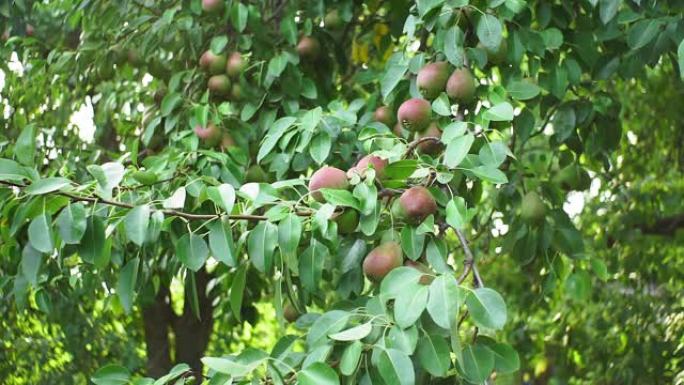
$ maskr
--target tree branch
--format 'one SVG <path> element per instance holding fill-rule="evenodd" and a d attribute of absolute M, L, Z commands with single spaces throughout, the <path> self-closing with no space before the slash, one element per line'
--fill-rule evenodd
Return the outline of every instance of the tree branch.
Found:
<path fill-rule="evenodd" d="M 671 236 L 675 233 L 678 228 L 684 227 L 684 213 L 680 213 L 672 216 L 659 218 L 654 223 L 650 224 L 641 224 L 636 226 L 642 233 L 652 235 L 662 235 Z"/>
<path fill-rule="evenodd" d="M 248 220 L 253 221 L 268 220 L 268 216 L 244 214 L 233 214 L 227 215 L 226 213 L 212 214 L 197 214 L 171 209 L 154 209 L 161 212 L 167 216 L 171 216 L 183 218 L 187 220 L 210 220 L 220 218 L 227 218 L 235 220 Z M 65 192 L 54 192 L 55 195 L 60 195 L 66 197 L 75 202 L 86 202 L 96 204 L 103 204 L 122 208 L 131 209 L 137 206 L 128 203 L 112 200 L 105 199 L 100 197 L 81 196 Z M 0 181 L 0 184 L 21 188 L 26 188 L 28 185 L 4 181 Z M 305 217 L 313 215 L 312 211 L 299 211 L 294 214 Z"/>
<path fill-rule="evenodd" d="M 433 137 L 432 136 L 428 137 L 423 137 L 410 142 L 404 155 L 404 157 L 406 157 L 412 153 L 421 143 L 428 142 L 437 142 L 439 143 L 441 139 L 437 137 Z"/>
<path fill-rule="evenodd" d="M 452 227 L 456 233 L 457 236 L 460 242 L 465 254 L 464 265 L 464 270 L 462 274 L 458 277 L 458 283 L 461 284 L 467 277 L 470 273 L 472 271 L 476 287 L 480 287 L 484 286 L 484 284 L 475 263 L 475 258 L 473 253 L 469 246 L 468 242 L 465 236 L 461 230 L 456 228 Z"/>

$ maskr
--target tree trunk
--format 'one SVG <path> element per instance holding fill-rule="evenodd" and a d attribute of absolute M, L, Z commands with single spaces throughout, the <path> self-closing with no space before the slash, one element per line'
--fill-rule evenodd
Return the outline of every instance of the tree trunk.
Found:
<path fill-rule="evenodd" d="M 195 274 L 199 307 L 200 320 L 193 313 L 189 296 L 191 291 L 186 286 L 186 297 L 182 316 L 176 318 L 173 327 L 176 339 L 175 343 L 176 361 L 180 363 L 187 363 L 195 374 L 202 374 L 202 365 L 201 360 L 207 347 L 212 330 L 213 322 L 213 318 L 212 297 L 207 294 L 207 285 L 211 277 L 203 268 Z"/>
<path fill-rule="evenodd" d="M 162 376 L 170 371 L 171 367 L 169 337 L 168 333 L 173 315 L 170 305 L 167 301 L 169 292 L 167 287 L 161 286 L 153 302 L 142 308 L 145 336 L 147 359 L 147 375 L 156 378 Z"/>

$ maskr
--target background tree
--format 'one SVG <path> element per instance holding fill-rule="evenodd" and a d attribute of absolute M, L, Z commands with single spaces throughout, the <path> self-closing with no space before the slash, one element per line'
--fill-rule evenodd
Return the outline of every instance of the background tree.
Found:
<path fill-rule="evenodd" d="M 206 378 L 208 383 L 245 382 L 320 384 L 414 384 L 468 382 L 670 383 L 679 374 L 681 342 L 681 180 L 681 125 L 670 102 L 681 97 L 681 70 L 684 59 L 682 5 L 675 1 L 350 1 L 162 1 L 86 2 L 62 0 L 50 2 L 17 1 L 1 5 L 3 40 L 2 124 L 0 260 L 4 350 L 1 371 L 8 383 L 116 383 L 185 382 Z M 588 190 L 585 214 L 572 218 L 562 206 Z M 71 118 L 92 108 L 94 133 Z"/>

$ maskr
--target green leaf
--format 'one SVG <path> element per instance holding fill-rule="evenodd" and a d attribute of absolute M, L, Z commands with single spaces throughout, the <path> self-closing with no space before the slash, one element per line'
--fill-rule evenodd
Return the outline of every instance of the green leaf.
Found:
<path fill-rule="evenodd" d="M 222 184 L 218 186 L 212 186 L 207 189 L 207 195 L 213 202 L 224 210 L 228 215 L 232 212 L 236 197 L 235 191 L 232 185 L 226 184 Z"/>
<path fill-rule="evenodd" d="M 491 142 L 487 142 L 480 148 L 479 155 L 480 161 L 485 165 L 493 167 L 499 167 L 505 160 L 508 155 L 512 156 L 511 152 L 504 142 L 500 141 L 495 141 Z"/>
<path fill-rule="evenodd" d="M 278 231 L 276 226 L 268 222 L 261 221 L 249 234 L 247 240 L 247 247 L 250 260 L 257 270 L 263 273 L 267 273 L 271 270 L 273 261 L 273 256 L 278 240 Z"/>
<path fill-rule="evenodd" d="M 184 234 L 178 241 L 176 245 L 176 255 L 183 264 L 191 270 L 196 272 L 203 266 L 209 255 L 209 250 L 206 243 L 203 238 L 195 234 Z"/>
<path fill-rule="evenodd" d="M 215 221 L 208 225 L 209 231 L 209 247 L 214 258 L 228 266 L 233 267 L 237 265 L 237 260 L 235 254 L 232 230 L 229 220 L 224 221 Z"/>
<path fill-rule="evenodd" d="M 501 295 L 494 290 L 489 288 L 478 288 L 469 292 L 466 298 L 466 303 L 472 319 L 475 324 L 480 327 L 499 330 L 503 328 L 507 318 L 507 312 L 506 305 Z"/>
<path fill-rule="evenodd" d="M 473 345 L 469 345 L 465 346 L 462 352 L 463 361 L 460 364 L 466 378 L 470 382 L 480 384 L 486 380 L 493 371 L 495 361 L 493 352 L 485 346 L 479 344 Z"/>
<path fill-rule="evenodd" d="M 435 99 L 432 103 L 432 110 L 439 115 L 444 116 L 451 116 L 451 104 L 448 97 L 446 93 L 442 92 L 439 97 Z"/>
<path fill-rule="evenodd" d="M 150 212 L 150 208 L 147 204 L 146 205 L 138 206 L 130 210 L 123 220 L 127 238 L 139 246 L 142 246 L 145 240 L 149 223 Z"/>
<path fill-rule="evenodd" d="M 243 32 L 246 28 L 248 17 L 248 9 L 245 5 L 240 2 L 235 2 L 237 3 L 233 3 L 233 6 L 231 14 L 231 22 L 238 32 Z"/>
<path fill-rule="evenodd" d="M 244 264 L 239 267 L 234 275 L 233 280 L 231 284 L 230 297 L 230 306 L 232 311 L 235 318 L 239 321 L 241 320 L 241 312 L 246 280 L 246 276 L 248 265 Z"/>
<path fill-rule="evenodd" d="M 482 16 L 477 24 L 476 33 L 481 43 L 486 47 L 492 50 L 497 50 L 502 41 L 502 26 L 499 20 L 495 16 L 488 14 L 481 15 Z"/>
<path fill-rule="evenodd" d="M 464 44 L 464 35 L 460 28 L 456 25 L 454 25 L 446 31 L 444 39 L 444 52 L 448 61 L 453 65 L 459 68 L 463 66 L 465 57 Z"/>
<path fill-rule="evenodd" d="M 101 217 L 90 216 L 87 221 L 87 228 L 79 246 L 79 255 L 85 262 L 94 263 L 99 258 L 100 258 L 104 251 L 105 241 L 105 227 Z"/>
<path fill-rule="evenodd" d="M 56 223 L 59 235 L 66 244 L 78 244 L 81 240 L 86 232 L 87 226 L 86 210 L 83 204 L 79 203 L 72 204 L 68 204 L 61 212 L 56 219 Z"/>
<path fill-rule="evenodd" d="M 394 309 L 394 316 L 396 324 L 404 329 L 414 324 L 422 314 L 426 307 L 429 293 L 428 287 L 420 285 L 417 289 L 410 286 L 406 286 L 395 300 Z"/>
<path fill-rule="evenodd" d="M 679 70 L 681 79 L 683 79 L 684 81 L 684 41 L 683 39 L 680 43 L 677 51 L 678 59 Z"/>
<path fill-rule="evenodd" d="M 455 138 L 463 136 L 467 131 L 467 122 L 459 121 L 455 121 L 457 122 L 452 122 L 447 125 L 444 129 L 441 138 L 442 143 L 448 144 Z"/>
<path fill-rule="evenodd" d="M 535 97 L 539 94 L 541 90 L 539 86 L 532 82 L 528 80 L 515 80 L 510 82 L 506 89 L 506 90 L 511 97 L 518 100 L 527 100 L 531 99 Z"/>
<path fill-rule="evenodd" d="M 404 329 L 396 325 L 391 327 L 388 335 L 385 340 L 386 347 L 400 350 L 409 355 L 412 355 L 416 348 L 418 341 L 418 329 L 415 325 L 405 329 Z"/>
<path fill-rule="evenodd" d="M 274 122 L 269 129 L 268 133 L 264 139 L 259 150 L 257 157 L 257 162 L 261 162 L 264 157 L 270 153 L 284 133 L 293 125 L 297 118 L 291 117 L 283 117 Z"/>
<path fill-rule="evenodd" d="M 449 345 L 443 337 L 434 335 L 427 335 L 420 339 L 417 348 L 417 357 L 420 364 L 427 372 L 436 377 L 444 377 L 451 365 Z"/>
<path fill-rule="evenodd" d="M 122 366 L 116 365 L 107 365 L 97 370 L 90 379 L 94 383 L 97 385 L 125 385 L 129 383 L 130 377 L 130 373 L 128 369 Z"/>
<path fill-rule="evenodd" d="M 615 17 L 622 2 L 622 0 L 599 0 L 599 15 L 601 20 L 603 24 L 607 24 Z"/>
<path fill-rule="evenodd" d="M 40 195 L 45 194 L 63 189 L 65 187 L 70 185 L 70 181 L 68 179 L 57 177 L 53 177 L 49 178 L 41 179 L 33 183 L 26 188 L 25 191 L 28 195 Z"/>
<path fill-rule="evenodd" d="M 37 287 L 38 279 L 38 275 L 42 261 L 43 255 L 29 244 L 24 246 L 22 251 L 21 268 L 23 275 L 26 279 L 33 287 Z"/>
<path fill-rule="evenodd" d="M 337 206 L 349 207 L 353 208 L 357 210 L 361 210 L 361 206 L 359 202 L 353 195 L 350 191 L 337 189 L 332 189 L 324 188 L 319 190 L 322 194 L 326 202 L 332 205 Z"/>
<path fill-rule="evenodd" d="M 314 132 L 316 128 L 320 122 L 322 118 L 322 114 L 323 110 L 320 106 L 305 112 L 300 119 L 301 125 L 302 130 Z"/>
<path fill-rule="evenodd" d="M 408 62 L 404 59 L 402 54 L 395 54 L 388 62 L 387 68 L 380 82 L 382 97 L 386 100 L 389 95 L 404 77 L 408 69 Z"/>
<path fill-rule="evenodd" d="M 301 283 L 306 290 L 313 292 L 317 290 L 319 286 L 324 265 L 329 254 L 327 247 L 322 243 L 312 238 L 310 245 L 301 256 L 299 260 L 299 271 Z"/>
<path fill-rule="evenodd" d="M 406 179 L 411 176 L 416 169 L 418 164 L 416 160 L 402 160 L 395 162 L 391 163 L 385 168 L 384 173 L 386 179 Z"/>
<path fill-rule="evenodd" d="M 455 138 L 448 143 L 445 152 L 444 163 L 447 167 L 452 169 L 457 167 L 461 163 L 468 153 L 473 143 L 475 138 L 472 134 L 468 133 L 468 134 Z"/>
<path fill-rule="evenodd" d="M 657 20 L 651 19 L 645 19 L 636 22 L 632 25 L 627 33 L 627 44 L 634 50 L 638 49 L 646 45 L 656 37 L 660 30 L 660 24 Z"/>
<path fill-rule="evenodd" d="M 402 291 L 406 286 L 417 287 L 421 277 L 423 274 L 413 267 L 400 266 L 390 271 L 381 282 L 380 291 L 381 296 L 388 300 L 393 299 L 400 295 Z"/>
<path fill-rule="evenodd" d="M 493 353 L 495 361 L 494 365 L 497 372 L 501 374 L 512 373 L 520 369 L 520 362 L 518 354 L 512 346 L 504 343 L 498 343 L 493 346 L 489 346 Z"/>
<path fill-rule="evenodd" d="M 425 240 L 425 234 L 419 234 L 414 227 L 409 226 L 405 226 L 401 232 L 401 243 L 402 249 L 409 259 L 414 261 L 418 259 L 422 254 L 424 248 Z"/>
<path fill-rule="evenodd" d="M 368 322 L 361 324 L 337 333 L 331 334 L 328 337 L 331 339 L 338 341 L 355 341 L 364 338 L 370 334 L 373 326 L 371 322 Z"/>
<path fill-rule="evenodd" d="M 8 159 L 0 159 L 0 180 L 5 181 L 14 181 L 19 182 L 27 178 L 27 174 L 22 166 L 18 163 L 12 160 Z"/>
<path fill-rule="evenodd" d="M 398 385 L 415 385 L 415 374 L 413 364 L 408 355 L 403 352 L 396 349 L 383 349 L 379 356 L 377 366 L 381 376 L 387 384 Z"/>
<path fill-rule="evenodd" d="M 228 42 L 228 37 L 225 35 L 219 35 L 221 36 L 217 36 L 213 37 L 210 43 L 210 50 L 215 54 L 221 54 L 226 46 Z"/>
<path fill-rule="evenodd" d="M 28 228 L 28 238 L 31 245 L 37 250 L 44 253 L 51 253 L 54 248 L 54 238 L 51 225 L 51 217 L 45 213 L 34 218 L 31 222 Z"/>
<path fill-rule="evenodd" d="M 327 336 L 344 329 L 350 317 L 350 313 L 340 310 L 332 310 L 321 315 L 312 325 L 306 337 L 306 342 L 310 348 L 318 346 L 327 342 Z"/>
<path fill-rule="evenodd" d="M 326 364 L 322 362 L 316 362 L 297 373 L 297 381 L 299 385 L 339 385 L 340 381 L 338 376 L 335 371 Z"/>
<path fill-rule="evenodd" d="M 320 131 L 313 139 L 310 144 L 309 152 L 313 160 L 319 165 L 323 163 L 328 157 L 330 153 L 332 142 L 330 135 L 325 131 Z"/>
<path fill-rule="evenodd" d="M 507 102 L 502 102 L 495 105 L 483 113 L 483 118 L 492 121 L 512 121 L 514 117 L 514 110 L 511 104 Z"/>
<path fill-rule="evenodd" d="M 436 324 L 444 329 L 451 330 L 455 323 L 459 313 L 459 308 L 464 304 L 464 296 L 463 291 L 459 286 L 455 278 L 450 274 L 439 275 L 430 285 L 429 290 L 429 298 L 427 304 L 427 310 L 430 315 Z"/>
<path fill-rule="evenodd" d="M 102 165 L 90 165 L 86 167 L 88 171 L 98 182 L 98 192 L 105 198 L 112 198 L 112 190 L 119 185 L 123 178 L 125 171 L 123 165 L 117 162 L 109 162 Z"/>
<path fill-rule="evenodd" d="M 355 341 L 348 345 L 345 349 L 340 360 L 339 369 L 342 374 L 346 376 L 351 376 L 355 372 L 357 367 L 360 360 L 361 354 L 363 350 L 363 343 L 359 341 Z"/>
<path fill-rule="evenodd" d="M 14 152 L 16 159 L 22 164 L 26 166 L 32 166 L 34 163 L 34 159 L 36 151 L 36 140 L 37 130 L 35 124 L 29 124 L 23 128 L 16 140 Z"/>
<path fill-rule="evenodd" d="M 217 372 L 227 374 L 233 377 L 239 378 L 248 375 L 260 365 L 264 360 L 259 360 L 247 364 L 238 362 L 233 357 L 203 357 L 201 360 L 204 365 Z"/>
<path fill-rule="evenodd" d="M 479 178 L 485 181 L 490 182 L 496 184 L 503 184 L 508 183 L 508 179 L 505 173 L 498 169 L 494 167 L 483 165 L 470 170 Z"/>
<path fill-rule="evenodd" d="M 130 313 L 133 306 L 133 302 L 135 295 L 135 286 L 137 281 L 137 277 L 139 264 L 139 258 L 135 257 L 128 262 L 120 270 L 116 288 L 117 293 L 122 306 L 127 313 Z"/>
<path fill-rule="evenodd" d="M 280 221 L 278 228 L 278 244 L 283 255 L 288 256 L 295 256 L 297 251 L 302 232 L 302 221 L 300 217 L 293 213 L 290 213 Z"/>
<path fill-rule="evenodd" d="M 180 104 L 182 100 L 182 95 L 179 93 L 171 92 L 166 94 L 163 99 L 161 105 L 161 110 L 162 116 L 166 117 Z"/>
<path fill-rule="evenodd" d="M 468 212 L 465 200 L 461 197 L 455 197 L 449 201 L 446 207 L 446 220 L 447 224 L 448 224 L 456 229 L 463 229 L 469 220 L 468 216 Z"/>
<path fill-rule="evenodd" d="M 591 294 L 591 277 L 585 270 L 579 270 L 574 272 L 566 279 L 565 284 L 565 293 L 570 296 L 574 300 L 578 302 L 583 302 L 589 299 Z"/>

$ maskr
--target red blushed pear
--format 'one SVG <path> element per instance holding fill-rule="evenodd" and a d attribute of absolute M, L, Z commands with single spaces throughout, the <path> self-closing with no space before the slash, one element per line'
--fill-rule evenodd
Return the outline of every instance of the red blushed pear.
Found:
<path fill-rule="evenodd" d="M 224 95 L 228 95 L 231 91 L 231 83 L 229 79 L 226 75 L 214 75 L 209 78 L 207 86 L 212 94 Z"/>
<path fill-rule="evenodd" d="M 291 323 L 296 321 L 299 317 L 300 315 L 291 303 L 290 304 L 289 302 L 284 305 L 283 310 L 283 316 L 287 322 Z"/>
<path fill-rule="evenodd" d="M 363 272 L 371 281 L 379 282 L 392 270 L 401 266 L 403 262 L 403 258 L 401 246 L 396 242 L 391 241 L 382 244 L 372 250 L 365 258 L 363 264 Z"/>
<path fill-rule="evenodd" d="M 470 71 L 466 68 L 459 68 L 452 73 L 447 82 L 446 88 L 446 92 L 449 97 L 460 103 L 468 103 L 472 101 L 475 95 L 476 87 L 477 85 L 475 79 Z"/>
<path fill-rule="evenodd" d="M 351 168 L 348 172 L 348 176 L 350 176 L 354 173 L 358 173 L 362 178 L 365 174 L 366 170 L 370 167 L 374 169 L 376 174 L 376 178 L 382 178 L 384 175 L 384 170 L 388 164 L 387 160 L 377 156 L 373 155 L 367 155 L 359 160 L 355 166 Z"/>
<path fill-rule="evenodd" d="M 309 60 L 315 60 L 319 56 L 321 47 L 319 41 L 315 37 L 309 36 L 305 36 L 300 39 L 296 49 L 300 57 Z"/>
<path fill-rule="evenodd" d="M 216 145 L 222 137 L 221 131 L 216 125 L 212 123 L 208 123 L 206 127 L 199 125 L 195 126 L 194 131 L 197 137 L 205 144 L 210 147 Z"/>
<path fill-rule="evenodd" d="M 440 153 L 443 149 L 443 144 L 439 141 L 430 140 L 420 143 L 417 147 L 418 151 L 424 154 L 431 155 L 436 155 Z M 427 137 L 432 137 L 441 138 L 442 132 L 438 126 L 434 121 L 424 132 L 417 134 L 417 139 L 421 139 Z"/>
<path fill-rule="evenodd" d="M 399 108 L 397 116 L 399 121 L 405 129 L 415 132 L 422 131 L 427 128 L 431 121 L 432 111 L 431 104 L 427 100 L 418 98 L 412 98 L 402 103 Z"/>
<path fill-rule="evenodd" d="M 30 37 L 34 35 L 35 33 L 35 29 L 33 25 L 31 24 L 26 24 L 25 29 L 25 31 L 26 35 Z"/>
<path fill-rule="evenodd" d="M 221 148 L 225 150 L 227 150 L 231 148 L 236 146 L 236 144 L 233 138 L 230 134 L 226 133 L 225 132 L 222 136 L 221 141 Z"/>
<path fill-rule="evenodd" d="M 224 5 L 224 0 L 202 0 L 202 8 L 205 12 L 210 13 L 216 13 L 220 12 L 223 9 Z"/>
<path fill-rule="evenodd" d="M 399 203 L 397 208 L 400 212 L 399 216 L 404 218 L 408 223 L 415 224 L 420 224 L 426 217 L 437 212 L 437 204 L 433 196 L 427 188 L 420 186 L 414 186 L 403 192 L 399 199 Z"/>
<path fill-rule="evenodd" d="M 449 67 L 448 63 L 442 61 L 440 62 L 430 63 L 421 68 L 417 75 L 416 84 L 423 97 L 430 100 L 437 98 L 440 93 L 444 91 L 449 75 Z"/>
<path fill-rule="evenodd" d="M 199 62 L 200 68 L 205 71 L 215 75 L 223 73 L 226 69 L 227 61 L 225 55 L 218 55 L 214 54 L 211 50 L 206 50 L 201 56 Z"/>
<path fill-rule="evenodd" d="M 226 73 L 231 77 L 236 77 L 240 75 L 245 68 L 247 63 L 239 52 L 232 52 L 228 57 L 226 67 Z"/>
<path fill-rule="evenodd" d="M 391 128 L 395 124 L 396 120 L 396 117 L 389 106 L 380 106 L 374 111 L 373 118 L 376 121 L 382 123 Z"/>
<path fill-rule="evenodd" d="M 338 168 L 326 166 L 314 172 L 309 182 L 309 191 L 314 199 L 319 202 L 325 202 L 323 195 L 318 190 L 323 188 L 336 189 L 348 189 L 349 184 L 346 173 Z"/>

